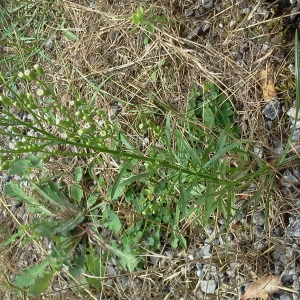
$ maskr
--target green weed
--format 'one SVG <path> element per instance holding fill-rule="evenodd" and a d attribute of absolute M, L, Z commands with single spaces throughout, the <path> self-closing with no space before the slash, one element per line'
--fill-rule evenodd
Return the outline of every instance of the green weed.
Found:
<path fill-rule="evenodd" d="M 145 27 L 148 33 L 153 34 L 155 33 L 155 28 L 157 27 L 161 28 L 165 25 L 168 24 L 168 20 L 164 14 L 160 15 L 154 13 L 155 6 L 151 6 L 147 12 L 146 13 L 141 5 L 140 5 L 135 13 L 132 14 L 132 23 L 136 25 L 132 30 L 133 33 L 139 26 Z M 144 40 L 144 44 L 148 44 L 151 37 L 150 35 L 146 34 L 145 33 Z"/>
<path fill-rule="evenodd" d="M 9 182 L 5 187 L 6 196 L 27 205 L 32 218 L 31 223 L 20 227 L 19 232 L 8 240 L 8 244 L 28 233 L 27 242 L 44 238 L 54 241 L 50 254 L 38 265 L 22 271 L 12 283 L 32 296 L 40 295 L 47 287 L 53 275 L 64 266 L 68 268 L 70 275 L 78 280 L 81 285 L 89 284 L 92 289 L 101 289 L 101 279 L 105 274 L 107 260 L 112 256 L 117 258 L 121 268 L 131 271 L 145 267 L 140 255 L 160 249 L 163 237 L 172 248 L 187 247 L 187 233 L 181 229 L 192 215 L 195 225 L 208 226 L 215 222 L 215 218 L 223 217 L 228 225 L 237 212 L 235 204 L 237 191 L 251 183 L 254 177 L 267 172 L 267 167 L 251 173 L 252 167 L 251 156 L 245 149 L 248 144 L 238 138 L 239 131 L 234 124 L 234 110 L 228 97 L 215 84 L 205 83 L 202 89 L 194 87 L 189 94 L 187 111 L 181 118 L 168 111 L 144 109 L 139 116 L 137 130 L 142 138 L 147 133 L 152 138 L 152 146 L 144 150 L 118 126 L 118 122 L 109 121 L 104 112 L 94 108 L 93 99 L 74 99 L 68 106 L 62 106 L 51 85 L 46 82 L 43 69 L 36 64 L 33 69 L 18 73 L 19 85 L 25 88 L 21 93 L 1 75 L 4 92 L 0 99 L 3 107 L 0 120 L 1 134 L 12 137 L 15 145 L 9 148 L 2 146 L 0 151 L 3 155 L 1 169 L 8 169 L 11 175 L 16 174 L 22 177 L 19 182 Z M 50 157 L 71 156 L 86 158 L 89 162 L 86 168 L 78 167 L 74 169 L 73 182 L 66 187 L 53 181 L 53 176 L 43 167 Z M 95 173 L 95 168 L 106 168 L 101 154 L 105 154 L 119 162 L 119 171 L 105 197 L 99 192 L 105 188 L 105 178 Z M 91 192 L 82 183 L 86 177 L 94 181 L 97 187 Z M 31 116 L 31 121 L 24 121 L 19 114 L 12 113 L 15 108 Z M 111 238 L 106 241 L 101 234 L 104 229 L 109 231 Z M 155 121 L 158 115 L 165 117 L 161 125 L 157 125 Z M 102 255 L 96 253 L 100 247 Z"/>

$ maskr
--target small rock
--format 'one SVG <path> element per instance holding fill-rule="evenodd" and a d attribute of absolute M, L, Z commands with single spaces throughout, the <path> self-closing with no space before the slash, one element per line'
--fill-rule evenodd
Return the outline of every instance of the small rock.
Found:
<path fill-rule="evenodd" d="M 244 42 L 246 43 L 241 44 L 240 49 L 240 53 L 244 53 L 248 51 L 249 50 L 249 46 L 248 42 Z"/>
<path fill-rule="evenodd" d="M 189 260 L 194 260 L 194 255 L 193 254 L 189 254 L 188 257 Z"/>
<path fill-rule="evenodd" d="M 287 111 L 287 115 L 291 118 L 294 119 L 298 119 L 296 120 L 300 119 L 300 109 L 297 114 L 297 110 L 296 107 L 293 107 L 291 108 Z"/>
<path fill-rule="evenodd" d="M 240 52 L 236 51 L 235 51 L 231 53 L 231 57 L 236 61 L 242 58 L 242 56 Z"/>
<path fill-rule="evenodd" d="M 299 142 L 300 140 L 300 128 L 296 128 L 292 134 L 292 140 L 296 142 Z"/>
<path fill-rule="evenodd" d="M 296 219 L 295 221 L 291 222 L 287 228 L 286 227 L 286 232 L 288 236 L 290 236 L 298 238 L 300 237 L 300 219 Z"/>
<path fill-rule="evenodd" d="M 262 112 L 265 116 L 267 118 L 271 120 L 276 120 L 274 119 L 278 118 L 282 111 L 282 108 L 280 103 L 278 99 L 273 99 L 273 100 L 267 103 L 263 109 Z"/>
<path fill-rule="evenodd" d="M 269 11 L 260 7 L 257 9 L 257 13 L 261 16 L 262 16 L 262 18 L 263 20 L 267 19 L 269 15 Z"/>
<path fill-rule="evenodd" d="M 289 294 L 281 294 L 280 296 L 280 300 L 293 300 L 292 296 Z"/>
<path fill-rule="evenodd" d="M 235 20 L 231 20 L 229 24 L 229 27 L 231 27 L 235 26 L 237 22 Z"/>
<path fill-rule="evenodd" d="M 200 287 L 203 292 L 209 294 L 214 294 L 216 290 L 217 286 L 217 282 L 214 280 L 207 280 L 209 281 L 204 280 L 203 282 L 202 280 Z"/>
<path fill-rule="evenodd" d="M 293 277 L 290 275 L 283 275 L 281 279 L 282 283 L 286 285 L 292 285 L 294 280 L 293 281 Z"/>
<path fill-rule="evenodd" d="M 190 9 L 185 9 L 184 14 L 185 17 L 190 17 L 194 15 L 194 10 Z"/>
<path fill-rule="evenodd" d="M 245 8 L 242 10 L 242 14 L 249 14 L 250 12 L 250 8 Z"/>
<path fill-rule="evenodd" d="M 190 40 L 194 38 L 198 35 L 201 30 L 201 28 L 202 27 L 198 26 L 196 27 L 187 35 L 187 39 L 191 39 Z"/>
<path fill-rule="evenodd" d="M 278 138 L 275 137 L 273 141 L 273 150 L 274 154 L 278 155 L 282 153 L 283 151 L 283 146 L 281 142 Z"/>
<path fill-rule="evenodd" d="M 196 271 L 196 275 L 200 278 L 202 278 L 204 275 L 204 271 L 201 269 L 199 269 Z"/>
<path fill-rule="evenodd" d="M 258 156 L 256 157 L 262 158 L 263 156 L 263 149 L 261 145 L 260 144 L 256 144 L 253 148 L 253 152 Z"/>
<path fill-rule="evenodd" d="M 253 213 L 253 223 L 257 225 L 263 225 L 264 223 L 264 214 L 261 212 L 257 212 Z"/>
<path fill-rule="evenodd" d="M 214 0 L 202 0 L 200 1 L 203 7 L 207 9 L 211 8 L 213 6 L 214 2 Z"/>
<path fill-rule="evenodd" d="M 253 230 L 255 235 L 259 238 L 263 238 L 265 236 L 265 232 L 262 226 L 254 226 Z"/>
<path fill-rule="evenodd" d="M 293 64 L 289 64 L 288 67 L 288 68 L 292 74 L 295 74 L 295 66 Z"/>
<path fill-rule="evenodd" d="M 208 29 L 209 31 L 209 29 L 211 26 L 212 25 L 208 23 L 204 23 L 202 29 L 203 32 L 206 32 Z"/>
<path fill-rule="evenodd" d="M 288 187 L 292 186 L 296 184 L 299 184 L 299 180 L 298 173 L 293 172 L 293 170 L 286 169 L 283 173 L 281 181 L 281 184 Z"/>
<path fill-rule="evenodd" d="M 265 53 L 270 47 L 271 46 L 267 44 L 263 44 L 262 49 Z"/>
<path fill-rule="evenodd" d="M 206 243 L 205 243 L 202 248 L 198 250 L 198 255 L 200 258 L 209 257 L 211 256 L 211 245 Z"/>

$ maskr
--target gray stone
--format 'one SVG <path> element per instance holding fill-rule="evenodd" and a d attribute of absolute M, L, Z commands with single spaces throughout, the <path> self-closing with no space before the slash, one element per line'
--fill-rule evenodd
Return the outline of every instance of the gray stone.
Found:
<path fill-rule="evenodd" d="M 271 119 L 269 120 L 274 120 L 279 117 L 279 116 L 282 112 L 282 108 L 280 103 L 278 99 L 273 99 L 273 100 L 268 102 L 263 109 L 262 112 L 266 118 Z"/>
<path fill-rule="evenodd" d="M 211 26 L 212 25 L 208 23 L 204 23 L 202 27 L 202 31 L 205 32 L 208 30 L 209 30 L 209 29 Z"/>
<path fill-rule="evenodd" d="M 258 7 L 257 12 L 261 17 L 263 20 L 267 19 L 269 15 L 269 11 L 260 7 Z"/>
<path fill-rule="evenodd" d="M 300 109 L 297 113 L 297 111 L 296 107 L 294 107 L 290 108 L 287 112 L 287 114 L 290 118 L 294 119 L 298 119 L 296 120 L 300 119 Z"/>
<path fill-rule="evenodd" d="M 288 169 L 283 172 L 283 173 L 281 181 L 281 184 L 287 187 L 294 186 L 295 184 L 299 184 L 299 177 L 297 176 L 298 174 L 296 169 L 294 173 L 293 170 Z"/>
<path fill-rule="evenodd" d="M 199 26 L 195 27 L 187 36 L 187 39 L 191 39 L 190 40 L 194 38 L 198 35 L 201 30 L 201 26 Z"/>
<path fill-rule="evenodd" d="M 296 128 L 293 133 L 292 136 L 292 140 L 296 142 L 299 142 L 300 140 L 300 128 Z"/>
<path fill-rule="evenodd" d="M 253 223 L 257 225 L 263 225 L 264 223 L 264 214 L 261 212 L 254 212 L 253 215 Z"/>
<path fill-rule="evenodd" d="M 217 286 L 217 282 L 214 280 L 207 280 L 209 281 L 204 280 L 203 282 L 202 280 L 200 287 L 202 291 L 203 292 L 209 294 L 215 294 L 215 293 Z"/>
<path fill-rule="evenodd" d="M 200 1 L 203 7 L 207 9 L 212 7 L 214 3 L 214 0 L 202 0 Z"/>
<path fill-rule="evenodd" d="M 238 60 L 242 58 L 242 56 L 240 52 L 236 51 L 235 51 L 231 53 L 231 57 L 235 60 Z"/>
<path fill-rule="evenodd" d="M 229 27 L 231 27 L 235 26 L 237 22 L 235 21 L 237 20 L 231 20 L 229 24 Z"/>
<path fill-rule="evenodd" d="M 288 236 L 290 236 L 298 238 L 300 237 L 300 218 L 297 219 L 289 224 L 290 225 L 286 228 L 286 232 Z"/>
<path fill-rule="evenodd" d="M 206 243 L 198 250 L 198 257 L 202 258 L 206 257 L 206 258 L 211 256 L 211 245 Z"/>
<path fill-rule="evenodd" d="M 293 300 L 292 295 L 288 294 L 281 294 L 280 296 L 280 300 Z"/>
<path fill-rule="evenodd" d="M 240 53 L 244 53 L 248 51 L 249 50 L 249 46 L 248 42 L 246 42 L 242 44 L 241 43 L 240 50 L 239 49 Z"/>
<path fill-rule="evenodd" d="M 242 14 L 246 14 L 250 13 L 250 8 L 245 8 L 242 10 Z"/>
<path fill-rule="evenodd" d="M 200 278 L 202 278 L 204 275 L 204 271 L 202 269 L 198 269 L 196 272 L 197 276 Z"/>
<path fill-rule="evenodd" d="M 185 17 L 190 17 L 194 15 L 194 10 L 190 9 L 185 9 L 184 13 Z"/>

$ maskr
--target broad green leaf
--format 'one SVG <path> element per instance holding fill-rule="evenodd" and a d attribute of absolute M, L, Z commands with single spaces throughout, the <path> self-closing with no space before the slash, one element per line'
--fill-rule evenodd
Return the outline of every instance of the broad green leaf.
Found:
<path fill-rule="evenodd" d="M 48 238 L 52 237 L 55 233 L 55 231 L 54 229 L 57 225 L 57 221 L 53 218 L 52 220 L 48 218 L 47 219 L 43 219 L 37 218 L 36 221 L 40 223 L 36 224 L 33 224 L 32 228 L 34 231 L 36 233 L 43 237 L 48 237 Z"/>
<path fill-rule="evenodd" d="M 119 262 L 122 267 L 126 270 L 126 269 L 130 272 L 134 271 L 134 270 L 137 266 L 139 262 L 139 260 L 136 256 L 132 254 L 132 250 L 130 246 L 131 245 L 126 245 L 120 249 L 119 245 L 118 245 L 113 241 L 112 240 L 112 245 L 107 245 L 107 246 L 112 254 L 116 255 L 119 259 Z"/>
<path fill-rule="evenodd" d="M 77 41 L 78 39 L 78 37 L 72 32 L 68 30 L 63 30 L 63 35 L 70 41 Z"/>
<path fill-rule="evenodd" d="M 122 226 L 121 222 L 120 222 L 119 218 L 113 211 L 109 211 L 105 217 L 103 218 L 104 226 L 108 228 L 114 232 L 114 233 L 118 233 L 120 230 Z"/>
<path fill-rule="evenodd" d="M 84 193 L 82 189 L 82 188 L 77 185 L 71 185 L 70 190 L 71 197 L 76 201 L 76 203 L 80 204 L 83 197 Z"/>
<path fill-rule="evenodd" d="M 48 288 L 49 284 L 50 281 L 53 276 L 54 272 L 48 272 L 41 277 L 36 279 L 34 283 L 31 287 L 28 294 L 30 296 L 36 297 L 40 295 Z"/>
<path fill-rule="evenodd" d="M 137 12 L 139 15 L 143 15 L 144 13 L 144 11 L 142 5 L 140 5 L 137 10 Z"/>
<path fill-rule="evenodd" d="M 75 178 L 76 182 L 80 182 L 82 180 L 83 176 L 83 168 L 79 167 L 76 167 L 74 173 Z"/>
<path fill-rule="evenodd" d="M 118 132 L 118 134 L 119 138 L 122 143 L 128 150 L 132 150 L 137 151 L 135 148 L 130 142 L 127 136 L 126 136 L 120 132 Z"/>
<path fill-rule="evenodd" d="M 97 181 L 97 176 L 95 174 L 94 167 L 95 165 L 98 161 L 98 157 L 95 157 L 89 164 L 88 168 L 88 172 L 91 177 L 94 181 Z"/>
<path fill-rule="evenodd" d="M 149 32 L 153 34 L 155 31 L 155 27 L 153 23 L 149 22 L 147 22 L 147 29 Z"/>
<path fill-rule="evenodd" d="M 14 283 L 17 287 L 22 288 L 30 286 L 34 284 L 36 280 L 45 270 L 49 265 L 49 256 L 45 259 L 39 264 L 37 266 L 31 267 L 23 271 L 15 277 Z"/>
<path fill-rule="evenodd" d="M 25 175 L 29 174 L 31 170 L 31 166 L 30 162 L 26 159 L 18 159 L 10 165 L 9 174 L 10 175 L 14 175 L 16 174 L 21 175 Z"/>
<path fill-rule="evenodd" d="M 133 13 L 132 16 L 132 22 L 135 24 L 141 24 L 139 23 L 143 22 L 144 18 L 144 15 L 142 7 L 139 7 L 137 11 L 137 13 Z"/>
<path fill-rule="evenodd" d="M 171 235 L 170 243 L 172 248 L 175 249 L 179 246 L 178 245 L 179 240 L 176 234 L 177 233 L 172 232 Z"/>
<path fill-rule="evenodd" d="M 27 158 L 26 156 L 26 159 L 30 160 L 31 165 L 36 168 L 42 168 L 43 164 L 43 163 L 40 158 L 35 155 L 31 154 L 29 154 Z"/>
<path fill-rule="evenodd" d="M 96 202 L 98 198 L 98 195 L 92 195 L 88 197 L 86 205 L 88 209 L 89 208 L 92 207 Z"/>

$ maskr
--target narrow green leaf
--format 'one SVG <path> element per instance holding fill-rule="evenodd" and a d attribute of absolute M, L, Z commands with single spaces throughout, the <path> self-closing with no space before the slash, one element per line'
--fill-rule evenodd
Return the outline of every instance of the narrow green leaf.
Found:
<path fill-rule="evenodd" d="M 130 166 L 130 162 L 127 162 L 121 166 L 120 171 L 111 189 L 110 193 L 110 197 L 111 199 L 115 199 L 116 194 L 117 190 L 119 187 L 122 179 L 127 172 L 128 167 Z"/>
<path fill-rule="evenodd" d="M 72 204 L 66 196 L 65 194 L 60 191 L 60 187 L 58 184 L 49 182 L 46 184 L 37 184 L 32 181 L 30 182 L 35 191 L 36 192 L 45 200 L 49 202 L 54 207 L 59 207 L 63 210 L 65 209 L 69 209 L 73 211 L 73 212 L 77 212 L 78 209 Z"/>
<path fill-rule="evenodd" d="M 85 218 L 82 214 L 82 212 L 78 212 L 75 216 L 68 218 L 68 220 L 64 221 L 62 225 L 57 227 L 56 229 L 56 233 L 57 232 L 64 236 L 65 235 L 70 234 L 70 231 L 82 223 Z"/>
<path fill-rule="evenodd" d="M 14 182 L 10 182 L 5 185 L 4 190 L 5 195 L 15 200 L 20 202 L 24 202 L 28 204 L 31 212 L 34 213 L 44 213 L 48 215 L 49 216 L 54 216 L 56 215 L 49 210 L 42 204 L 38 202 L 36 198 L 32 196 L 27 196 L 25 192 L 24 192 L 22 188 L 20 188 L 18 184 Z"/>
<path fill-rule="evenodd" d="M 119 187 L 126 187 L 133 183 L 141 180 L 147 177 L 148 177 L 151 172 L 149 171 L 147 172 L 133 176 L 124 180 L 120 183 Z"/>
<path fill-rule="evenodd" d="M 227 146 L 222 149 L 218 149 L 220 150 L 214 154 L 214 155 L 209 161 L 204 164 L 203 168 L 207 168 L 209 166 L 213 164 L 221 158 L 226 152 L 230 152 L 231 150 L 240 146 L 241 142 L 239 141 L 237 141 Z"/>
<path fill-rule="evenodd" d="M 170 112 L 169 112 L 166 117 L 165 130 L 166 141 L 166 145 L 169 151 L 170 151 L 171 145 L 171 119 L 170 115 L 171 116 Z M 178 130 L 177 128 L 176 130 Z M 175 136 L 175 133 L 174 134 Z"/>

